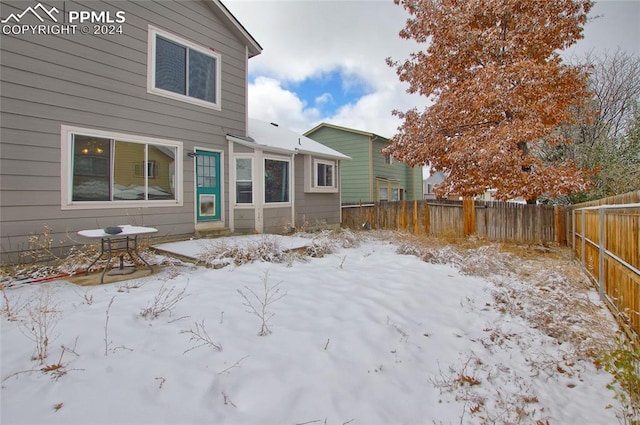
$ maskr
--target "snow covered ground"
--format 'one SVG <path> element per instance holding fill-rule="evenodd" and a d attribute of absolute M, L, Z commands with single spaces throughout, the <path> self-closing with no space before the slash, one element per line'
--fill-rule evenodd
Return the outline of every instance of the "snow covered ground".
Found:
<path fill-rule="evenodd" d="M 1 424 L 329 424 L 547 424 L 616 424 L 614 394 L 606 388 L 612 376 L 596 368 L 591 357 L 603 338 L 611 338 L 616 325 L 585 280 L 567 261 L 558 262 L 544 254 L 521 261 L 491 245 L 466 251 L 420 246 L 373 236 L 356 238 L 350 233 L 335 238 L 325 234 L 306 239 L 316 257 L 296 258 L 276 255 L 282 262 L 236 262 L 218 270 L 165 259 L 164 270 L 146 278 L 83 288 L 66 281 L 10 287 L 4 291 L 1 337 Z M 163 247 L 192 256 L 216 248 L 197 240 Z M 300 247 L 300 237 L 269 239 L 265 236 L 250 242 L 278 246 Z M 38 347 L 49 351 L 43 362 L 37 361 Z"/>

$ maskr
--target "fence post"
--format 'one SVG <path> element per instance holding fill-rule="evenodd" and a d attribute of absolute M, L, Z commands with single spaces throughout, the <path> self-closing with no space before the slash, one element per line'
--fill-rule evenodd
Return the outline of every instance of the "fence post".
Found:
<path fill-rule="evenodd" d="M 571 243 L 572 249 L 575 256 L 575 242 L 576 224 L 575 209 L 571 209 Z"/>
<path fill-rule="evenodd" d="M 407 230 L 407 226 L 406 207 L 406 200 L 403 199 L 401 202 L 401 215 L 400 226 L 403 231 Z"/>
<path fill-rule="evenodd" d="M 423 214 L 423 221 L 424 225 L 425 233 L 429 237 L 431 233 L 430 222 L 430 208 L 428 202 L 425 202 Z"/>
<path fill-rule="evenodd" d="M 554 205 L 554 229 L 556 233 L 555 236 L 556 242 L 560 245 L 562 245 L 562 239 L 563 227 L 561 224 L 561 218 L 560 209 L 558 205 Z"/>
<path fill-rule="evenodd" d="M 586 224 L 585 217 L 585 211 L 584 208 L 581 212 L 581 258 L 582 264 L 586 269 L 586 255 L 585 251 L 586 245 L 586 235 L 585 222 Z"/>
<path fill-rule="evenodd" d="M 599 295 L 601 300 L 604 300 L 604 275 L 605 253 L 605 225 L 604 221 L 605 213 L 605 208 L 599 208 Z"/>
<path fill-rule="evenodd" d="M 418 236 L 418 201 L 414 199 L 413 214 L 413 233 Z"/>
<path fill-rule="evenodd" d="M 476 224 L 475 221 L 475 202 L 473 198 L 465 197 L 463 200 L 463 205 L 464 227 L 464 235 L 469 236 L 475 233 Z"/>

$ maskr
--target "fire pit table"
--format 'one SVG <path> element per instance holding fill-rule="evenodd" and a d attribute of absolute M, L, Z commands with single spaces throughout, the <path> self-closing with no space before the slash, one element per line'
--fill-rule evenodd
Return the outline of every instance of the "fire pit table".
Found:
<path fill-rule="evenodd" d="M 107 272 L 109 265 L 114 253 L 118 254 L 120 259 L 119 267 L 110 271 L 109 275 L 129 274 L 135 272 L 135 267 L 124 267 L 124 255 L 127 253 L 134 263 L 136 257 L 144 263 L 152 273 L 154 268 L 138 253 L 138 235 L 156 233 L 158 229 L 150 227 L 135 226 L 129 225 L 124 225 L 102 229 L 83 230 L 76 233 L 81 236 L 95 239 L 100 238 L 101 242 L 100 255 L 88 266 L 87 271 L 99 260 L 106 254 L 106 263 L 100 279 L 100 284 L 104 283 L 104 277 Z"/>

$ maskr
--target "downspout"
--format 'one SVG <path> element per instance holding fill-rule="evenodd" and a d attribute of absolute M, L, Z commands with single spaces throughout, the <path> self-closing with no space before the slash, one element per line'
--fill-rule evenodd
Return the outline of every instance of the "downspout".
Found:
<path fill-rule="evenodd" d="M 374 174 L 373 151 L 373 143 L 377 136 L 373 135 L 369 137 L 369 147 L 368 151 L 369 157 L 368 161 L 369 165 L 369 202 L 374 202 L 377 200 L 374 196 Z"/>
<path fill-rule="evenodd" d="M 247 44 L 245 46 L 245 85 L 244 83 L 245 91 L 245 136 L 249 136 L 248 125 L 248 86 L 249 82 L 248 75 L 249 53 Z"/>
<path fill-rule="evenodd" d="M 296 192 L 295 185 L 295 158 L 298 153 L 298 149 L 296 148 L 294 153 L 291 154 L 291 165 L 292 163 L 291 170 L 290 184 L 291 190 L 291 228 L 293 229 L 297 228 L 295 223 L 296 221 L 295 213 L 296 209 L 295 202 L 295 190 Z"/>
<path fill-rule="evenodd" d="M 343 209 L 342 208 L 342 196 L 341 175 L 341 165 L 342 161 L 338 160 L 336 161 L 337 165 L 337 177 L 336 175 L 337 180 L 336 183 L 338 188 L 339 198 L 339 206 L 338 204 L 339 212 L 339 222 L 340 228 L 342 225 L 342 218 L 343 220 L 342 213 Z"/>
<path fill-rule="evenodd" d="M 229 196 L 228 203 L 229 207 L 228 222 L 228 226 L 231 233 L 234 233 L 235 229 L 235 223 L 236 187 L 235 183 L 236 175 L 235 165 L 234 148 L 234 143 L 228 139 L 229 161 Z"/>

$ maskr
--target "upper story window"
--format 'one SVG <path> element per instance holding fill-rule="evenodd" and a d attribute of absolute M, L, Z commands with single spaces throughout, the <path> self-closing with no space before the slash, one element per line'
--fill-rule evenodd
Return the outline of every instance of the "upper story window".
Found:
<path fill-rule="evenodd" d="M 151 26 L 149 26 L 148 83 L 148 92 L 219 110 L 221 109 L 220 100 L 220 73 L 221 55 L 208 48 L 197 45 L 189 41 Z"/>
<path fill-rule="evenodd" d="M 180 143 L 79 128 L 63 126 L 61 137 L 63 154 L 61 163 L 62 189 L 62 208 L 112 208 L 117 205 L 124 206 L 168 206 L 181 205 L 181 163 L 177 160 L 183 151 Z"/>

